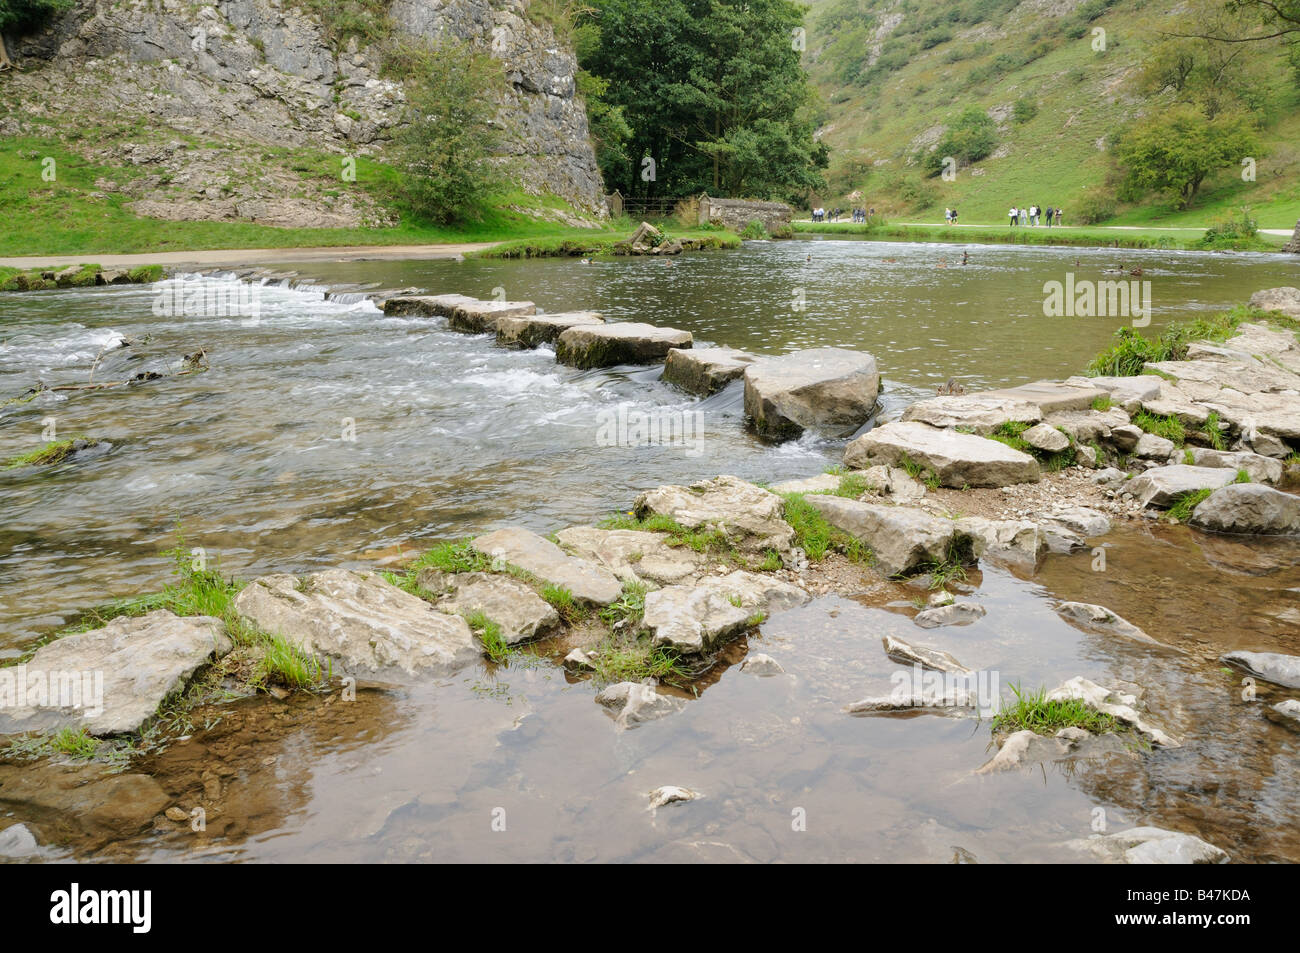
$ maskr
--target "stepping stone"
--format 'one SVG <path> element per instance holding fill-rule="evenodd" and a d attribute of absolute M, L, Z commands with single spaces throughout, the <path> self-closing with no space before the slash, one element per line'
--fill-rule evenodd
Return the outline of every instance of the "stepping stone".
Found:
<path fill-rule="evenodd" d="M 960 717 L 974 716 L 979 704 L 977 693 L 965 689 L 955 688 L 946 692 L 924 693 L 897 693 L 886 696 L 864 698 L 845 707 L 846 712 L 857 715 L 890 714 L 936 714 Z"/>
<path fill-rule="evenodd" d="M 604 318 L 597 312 L 589 311 L 568 312 L 522 316 L 501 316 L 495 320 L 497 343 L 502 346 L 534 349 L 542 344 L 554 343 L 562 332 L 572 327 L 604 324 Z"/>
<path fill-rule="evenodd" d="M 742 377 L 745 371 L 757 358 L 748 352 L 724 347 L 709 348 L 673 349 L 668 352 L 662 379 L 692 394 L 707 396 L 720 390 L 732 381 Z"/>
<path fill-rule="evenodd" d="M 910 405 L 904 412 L 901 419 L 906 422 L 918 422 L 945 429 L 952 429 L 957 427 L 970 428 L 975 434 L 988 435 L 1010 421 L 1035 424 L 1042 420 L 1043 414 L 1037 405 L 1026 400 L 979 393 L 959 396 L 939 396 L 922 400 Z"/>
<path fill-rule="evenodd" d="M 922 646 L 915 646 L 893 636 L 885 635 L 882 640 L 885 652 L 888 658 L 901 664 L 917 665 L 930 670 L 955 674 L 971 674 L 971 670 L 963 665 L 947 652 Z"/>
<path fill-rule="evenodd" d="M 997 487 L 1040 480 L 1039 464 L 1031 455 L 1020 452 L 1000 442 L 975 435 L 937 428 L 922 423 L 894 422 L 874 429 L 850 443 L 844 452 L 844 465 L 852 469 L 865 469 L 874 465 L 899 466 L 906 458 L 935 474 L 943 485 L 955 488 L 970 487 Z"/>
<path fill-rule="evenodd" d="M 985 396 L 1022 400 L 1038 407 L 1043 416 L 1063 411 L 1090 409 L 1094 400 L 1108 395 L 1107 390 L 1092 384 L 1077 384 L 1055 381 L 1037 381 L 1013 387 L 984 392 Z"/>
<path fill-rule="evenodd" d="M 580 368 L 610 367 L 625 364 L 640 365 L 662 363 L 673 348 L 691 348 L 693 340 L 691 332 L 634 322 L 622 322 L 614 324 L 571 327 L 560 334 L 556 342 L 556 356 L 557 362 Z"/>
<path fill-rule="evenodd" d="M 808 430 L 834 437 L 849 437 L 869 421 L 874 414 L 880 383 L 880 377 L 875 358 L 868 353 L 839 348 L 813 348 L 777 357 L 758 359 L 744 370 L 744 404 L 746 413 L 759 434 L 772 439 L 793 438 Z"/>
<path fill-rule="evenodd" d="M 709 650 L 753 625 L 752 619 L 760 612 L 765 616 L 805 604 L 811 598 L 806 591 L 768 576 L 738 570 L 726 576 L 710 576 L 696 585 L 671 586 L 648 593 L 645 599 L 644 624 L 651 631 L 653 644 L 672 648 L 683 653 L 697 653 Z"/>
<path fill-rule="evenodd" d="M 872 550 L 875 567 L 887 575 L 901 575 L 922 570 L 932 563 L 944 563 L 954 551 L 972 559 L 973 544 L 970 536 L 960 530 L 954 521 L 938 517 L 916 508 L 856 501 L 839 497 L 811 495 L 804 498 L 833 526 L 859 539 Z"/>
<path fill-rule="evenodd" d="M 41 647 L 26 664 L 0 668 L 0 734 L 67 727 L 84 728 L 94 736 L 107 736 L 138 731 L 158 713 L 158 705 L 171 694 L 181 691 L 195 672 L 209 661 L 231 652 L 232 644 L 220 619 L 205 616 L 181 617 L 161 608 L 138 617 L 117 617 L 101 628 L 65 636 Z"/>
<path fill-rule="evenodd" d="M 720 476 L 688 486 L 666 485 L 641 494 L 635 501 L 634 512 L 643 519 L 653 514 L 669 517 L 688 530 L 720 530 L 734 546 L 745 553 L 761 555 L 771 548 L 784 558 L 790 555 L 795 532 L 784 519 L 784 501 L 777 495 L 733 476 Z"/>
<path fill-rule="evenodd" d="M 1145 471 L 1125 484 L 1125 489 L 1135 497 L 1143 507 L 1169 508 L 1184 495 L 1205 489 L 1218 489 L 1232 483 L 1236 476 L 1234 471 L 1222 468 L 1199 467 L 1182 464 L 1174 464 Z"/>
<path fill-rule="evenodd" d="M 459 294 L 397 296 L 386 299 L 383 303 L 383 311 L 387 316 L 413 316 L 450 317 L 457 306 L 477 303 L 479 299 Z"/>
<path fill-rule="evenodd" d="M 505 562 L 524 570 L 546 583 L 567 589 L 576 601 L 605 605 L 618 601 L 622 594 L 622 584 L 611 572 L 583 559 L 567 555 L 555 544 L 529 531 L 516 528 L 505 528 L 481 536 L 473 540 L 473 548 L 494 559 L 500 558 Z"/>
<path fill-rule="evenodd" d="M 1162 379 L 1155 375 L 1139 375 L 1130 377 L 1103 376 L 1088 378 L 1077 377 L 1068 379 L 1065 383 L 1082 387 L 1092 386 L 1105 391 L 1113 402 L 1129 413 L 1133 413 L 1140 409 L 1144 401 L 1158 398 L 1161 391 Z"/>
<path fill-rule="evenodd" d="M 499 319 L 534 315 L 536 310 L 533 302 L 483 301 L 474 301 L 459 304 L 453 308 L 448 320 L 448 327 L 453 330 L 469 333 L 496 333 Z"/>
<path fill-rule="evenodd" d="M 1281 536 L 1300 536 L 1300 497 L 1258 484 L 1232 484 L 1216 490 L 1196 507 L 1189 522 L 1200 529 L 1221 533 Z M 1220 470 L 1221 473 L 1233 474 L 1232 470 Z"/>
<path fill-rule="evenodd" d="M 609 571 L 624 582 L 647 581 L 660 585 L 670 585 L 695 580 L 707 570 L 710 561 L 706 555 L 698 553 L 686 546 L 670 546 L 666 534 L 636 530 L 606 530 L 587 527 L 571 527 L 556 533 L 560 546 L 571 553 Z"/>
<path fill-rule="evenodd" d="M 447 677 L 478 660 L 482 652 L 467 623 L 388 583 L 379 576 L 332 568 L 308 576 L 304 581 L 290 574 L 273 574 L 256 579 L 237 595 L 234 608 L 245 618 L 267 631 L 281 636 L 307 654 L 330 660 L 334 668 L 350 675 L 382 678 Z"/>
<path fill-rule="evenodd" d="M 454 590 L 454 594 L 439 601 L 435 606 L 441 611 L 462 617 L 481 611 L 489 620 L 500 626 L 502 639 L 509 645 L 514 645 L 543 635 L 560 624 L 560 618 L 556 610 L 523 582 L 508 576 L 483 573 L 463 573 L 450 576 L 444 583 Z"/>

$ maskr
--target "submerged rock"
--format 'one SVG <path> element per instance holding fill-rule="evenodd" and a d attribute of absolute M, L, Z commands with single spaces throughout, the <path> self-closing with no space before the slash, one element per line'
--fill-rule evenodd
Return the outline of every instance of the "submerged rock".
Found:
<path fill-rule="evenodd" d="M 306 653 L 328 659 L 345 673 L 358 676 L 440 677 L 452 674 L 478 660 L 481 649 L 464 619 L 441 612 L 422 599 L 409 594 L 377 576 L 331 568 L 308 576 L 304 582 L 290 574 L 273 574 L 254 580 L 237 595 L 234 608 L 242 615 L 265 630 L 280 635 Z"/>
<path fill-rule="evenodd" d="M 439 601 L 436 606 L 439 610 L 460 616 L 481 612 L 500 627 L 502 638 L 509 646 L 542 636 L 560 624 L 560 618 L 556 610 L 524 583 L 508 576 L 483 573 L 468 573 L 452 575 L 447 582 L 455 593 Z"/>
<path fill-rule="evenodd" d="M 688 788 L 671 785 L 665 785 L 648 792 L 649 809 L 653 811 L 672 803 L 693 801 L 702 797 L 701 793 Z"/>
<path fill-rule="evenodd" d="M 0 857 L 12 859 L 19 859 L 33 856 L 41 852 L 37 840 L 25 824 L 16 823 L 0 831 Z"/>
<path fill-rule="evenodd" d="M 495 321 L 497 344 L 508 347 L 536 348 L 543 344 L 556 342 L 560 334 L 572 327 L 604 324 L 604 318 L 596 311 L 575 311 L 524 316 L 499 316 Z"/>
<path fill-rule="evenodd" d="M 1293 699 L 1288 699 L 1270 706 L 1266 711 L 1266 715 L 1272 720 L 1289 728 L 1294 731 L 1300 731 L 1300 701 Z"/>
<path fill-rule="evenodd" d="M 852 714 L 864 715 L 879 714 L 938 714 L 950 716 L 964 717 L 972 715 L 978 707 L 978 699 L 975 692 L 957 688 L 953 688 L 944 692 L 926 693 L 894 693 L 890 695 L 865 698 L 846 706 L 845 711 Z"/>
<path fill-rule="evenodd" d="M 807 496 L 806 501 L 821 513 L 832 526 L 858 538 L 872 550 L 876 568 L 888 575 L 899 575 L 922 570 L 933 564 L 944 563 L 954 554 L 969 560 L 973 552 L 972 539 L 954 521 L 935 516 L 915 508 L 857 501 L 833 496 Z"/>
<path fill-rule="evenodd" d="M 947 652 L 923 646 L 916 646 L 887 634 L 882 640 L 886 656 L 899 664 L 919 665 L 926 669 L 956 674 L 970 674 L 971 670 L 963 665 Z"/>
<path fill-rule="evenodd" d="M 921 423 L 895 422 L 876 428 L 853 441 L 845 450 L 844 463 L 851 468 L 866 468 L 874 465 L 899 466 L 906 459 L 934 474 L 942 485 L 955 488 L 972 487 L 996 487 L 1027 482 L 1036 482 L 1040 477 L 1039 465 L 1035 459 L 998 441 L 970 434 L 940 429 Z"/>
<path fill-rule="evenodd" d="M 232 651 L 222 620 L 208 616 L 180 617 L 163 608 L 137 617 L 119 617 L 100 628 L 63 637 L 41 647 L 25 665 L 0 668 L 0 734 L 67 726 L 82 727 L 92 735 L 105 736 L 138 731 L 157 714 L 159 704 L 170 695 L 182 690 L 199 667 Z"/>
<path fill-rule="evenodd" d="M 672 349 L 692 347 L 693 337 L 690 332 L 635 322 L 622 322 L 595 326 L 573 326 L 560 334 L 556 341 L 556 358 L 558 362 L 580 368 L 608 367 L 623 364 L 643 365 L 663 362 Z"/>
<path fill-rule="evenodd" d="M 812 598 L 804 590 L 769 576 L 738 570 L 725 576 L 711 576 L 695 585 L 671 586 L 648 593 L 645 598 L 644 624 L 652 632 L 653 645 L 670 647 L 684 653 L 696 653 L 706 651 L 733 635 L 753 626 L 755 618 L 802 605 Z"/>
<path fill-rule="evenodd" d="M 874 413 L 880 382 L 880 375 L 874 357 L 868 353 L 839 348 L 825 347 L 798 351 L 777 357 L 758 359 L 744 370 L 744 409 L 758 433 L 778 440 L 793 437 L 807 430 L 834 437 L 850 436 L 868 422 Z"/>
<path fill-rule="evenodd" d="M 1141 629 L 1110 610 L 1100 605 L 1075 602 L 1062 602 L 1056 608 L 1057 613 L 1068 622 L 1081 629 L 1119 637 L 1130 640 L 1164 647 L 1164 644 L 1151 637 Z"/>
<path fill-rule="evenodd" d="M 1300 689 L 1300 656 L 1263 652 L 1235 651 L 1220 656 L 1220 662 L 1243 670 L 1249 674 L 1270 682 L 1287 687 Z"/>
<path fill-rule="evenodd" d="M 714 479 L 693 484 L 689 486 L 665 485 L 642 494 L 635 500 L 634 511 L 639 518 L 656 515 L 669 517 L 688 530 L 721 531 L 730 543 L 743 552 L 760 555 L 770 548 L 785 558 L 790 554 L 795 532 L 784 519 L 784 501 L 777 495 L 733 476 L 720 476 Z"/>
<path fill-rule="evenodd" d="M 1107 516 L 1097 510 L 1080 506 L 1073 506 L 1065 509 L 1046 514 L 1041 521 L 1046 525 L 1060 527 L 1071 533 L 1087 538 L 1102 536 L 1110 532 L 1112 523 Z"/>
<path fill-rule="evenodd" d="M 939 607 L 928 608 L 918 613 L 913 619 L 914 623 L 923 628 L 933 628 L 952 625 L 969 625 L 984 617 L 987 611 L 984 607 L 974 603 L 962 602 Z"/>
<path fill-rule="evenodd" d="M 727 347 L 672 349 L 667 354 L 662 379 L 692 394 L 706 396 L 720 390 L 732 381 L 741 378 L 747 369 L 757 358 L 748 352 Z"/>
<path fill-rule="evenodd" d="M 517 528 L 505 528 L 474 538 L 472 545 L 479 552 L 522 569 L 545 582 L 566 589 L 578 601 L 604 605 L 617 601 L 622 593 L 622 584 L 611 572 L 586 560 L 565 554 L 557 545 L 532 532 Z"/>
<path fill-rule="evenodd" d="M 785 674 L 784 668 L 772 657 L 763 653 L 750 653 L 740 665 L 740 671 L 749 674 L 761 677 L 768 677 Z"/>
<path fill-rule="evenodd" d="M 674 713 L 684 708 L 686 704 L 685 699 L 658 693 L 653 684 L 629 682 L 620 682 L 606 688 L 596 696 L 596 701 L 611 712 L 619 729 L 624 730 Z"/>
<path fill-rule="evenodd" d="M 1258 484 L 1229 484 L 1217 490 L 1195 507 L 1189 522 L 1200 529 L 1221 533 L 1288 536 L 1300 535 L 1300 497 Z"/>
<path fill-rule="evenodd" d="M 1229 855 L 1213 845 L 1192 835 L 1151 827 L 1138 827 L 1121 832 L 1070 841 L 1065 845 L 1073 849 L 1090 852 L 1106 862 L 1132 864 L 1220 864 L 1229 861 Z"/>

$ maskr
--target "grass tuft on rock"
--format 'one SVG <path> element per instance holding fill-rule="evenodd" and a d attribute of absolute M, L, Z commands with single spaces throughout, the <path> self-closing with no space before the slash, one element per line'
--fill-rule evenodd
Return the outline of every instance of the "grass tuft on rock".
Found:
<path fill-rule="evenodd" d="M 1196 506 L 1210 496 L 1213 490 L 1209 489 L 1202 489 L 1181 494 L 1167 510 L 1166 515 L 1170 521 L 1182 523 L 1188 520 Z"/>
<path fill-rule="evenodd" d="M 510 647 L 503 637 L 500 625 L 492 620 L 481 610 L 476 610 L 463 616 L 470 628 L 483 644 L 485 653 L 493 661 L 499 663 L 506 661 L 510 653 Z"/>
<path fill-rule="evenodd" d="M 1154 414 L 1144 409 L 1138 411 L 1132 418 L 1132 423 L 1147 432 L 1171 441 L 1177 446 L 1181 447 L 1185 444 L 1187 436 L 1184 424 L 1179 417 Z"/>
<path fill-rule="evenodd" d="M 1052 735 L 1064 728 L 1071 727 L 1081 728 L 1095 734 L 1114 732 L 1121 726 L 1111 715 L 1096 711 L 1078 699 L 1062 700 L 1048 700 L 1046 688 L 1031 692 L 1023 689 L 1018 685 L 1012 685 L 1011 689 L 1015 698 L 1014 704 L 1003 706 L 992 719 L 993 733 L 1010 733 L 1027 729 L 1039 734 Z"/>
<path fill-rule="evenodd" d="M 781 494 L 784 501 L 784 519 L 795 531 L 796 543 L 812 561 L 820 561 L 830 552 L 840 552 L 852 561 L 859 563 L 871 563 L 872 552 L 862 541 L 830 525 L 819 511 L 806 501 L 802 493 Z"/>
<path fill-rule="evenodd" d="M 35 451 L 9 458 L 0 469 L 9 470 L 32 466 L 49 466 L 63 462 L 77 450 L 96 445 L 100 441 L 88 439 L 82 435 L 61 440 L 51 441 Z M 80 441 L 81 447 L 77 446 Z"/>

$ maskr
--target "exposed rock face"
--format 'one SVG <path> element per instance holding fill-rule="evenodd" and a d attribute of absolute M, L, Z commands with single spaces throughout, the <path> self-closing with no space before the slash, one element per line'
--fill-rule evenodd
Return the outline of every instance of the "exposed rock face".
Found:
<path fill-rule="evenodd" d="M 668 352 L 662 379 L 690 393 L 706 396 L 720 390 L 733 380 L 741 378 L 747 367 L 756 360 L 755 356 L 747 352 L 731 348 L 717 347 L 709 348 L 675 349 Z"/>
<path fill-rule="evenodd" d="M 816 348 L 756 361 L 745 368 L 745 411 L 760 434 L 777 440 L 797 436 L 806 429 L 830 436 L 844 437 L 853 434 L 872 418 L 879 390 L 880 377 L 874 357 L 867 353 L 837 348 Z"/>
<path fill-rule="evenodd" d="M 1213 845 L 1192 835 L 1151 827 L 1139 827 L 1116 833 L 1067 842 L 1067 846 L 1076 850 L 1087 851 L 1108 862 L 1131 864 L 1220 864 L 1229 861 L 1229 855 Z"/>
<path fill-rule="evenodd" d="M 560 621 L 557 611 L 524 583 L 509 576 L 481 573 L 455 574 L 447 581 L 455 593 L 437 603 L 439 610 L 463 617 L 480 610 L 490 620 L 500 626 L 501 636 L 507 644 L 517 644 L 543 635 L 558 625 Z"/>
<path fill-rule="evenodd" d="M 760 555 L 771 548 L 784 557 L 790 554 L 795 532 L 784 520 L 784 501 L 775 494 L 733 476 L 720 476 L 688 486 L 664 485 L 640 495 L 635 502 L 634 510 L 641 519 L 653 514 L 669 517 L 688 530 L 715 530 L 724 533 L 729 541 L 743 552 Z"/>
<path fill-rule="evenodd" d="M 685 546 L 669 546 L 665 534 L 636 530 L 606 530 L 588 527 L 572 527 L 555 534 L 562 548 L 591 563 L 604 568 L 624 582 L 646 581 L 659 585 L 670 585 L 696 580 L 708 567 L 707 557 Z"/>
<path fill-rule="evenodd" d="M 1254 483 L 1229 485 L 1215 491 L 1195 508 L 1189 521 L 1199 528 L 1222 533 L 1300 536 L 1300 497 Z"/>
<path fill-rule="evenodd" d="M 923 423 L 895 422 L 876 428 L 853 441 L 845 450 L 844 462 L 847 467 L 863 469 L 877 464 L 897 466 L 906 458 L 934 473 L 945 487 L 996 487 L 1026 482 L 1036 482 L 1040 476 L 1039 465 L 1033 457 L 993 440 L 971 434 L 936 428 Z"/>
<path fill-rule="evenodd" d="M 1204 489 L 1216 489 L 1232 483 L 1236 476 L 1234 471 L 1222 468 L 1200 467 L 1178 464 L 1149 470 L 1129 481 L 1127 488 L 1142 505 L 1163 508 L 1171 507 L 1182 495 Z"/>
<path fill-rule="evenodd" d="M 229 653 L 232 646 L 220 619 L 209 617 L 179 617 L 161 608 L 140 617 L 118 617 L 101 628 L 66 636 L 41 647 L 26 665 L 0 669 L 0 733 L 47 729 L 67 725 L 83 727 L 93 735 L 104 736 L 137 731 L 156 714 L 159 704 L 171 693 L 182 690 L 196 670 L 213 658 Z M 43 685 L 39 696 L 32 691 Z"/>
<path fill-rule="evenodd" d="M 174 1 L 109 5 L 83 0 L 43 31 L 20 39 L 10 47 L 23 69 L 8 74 L 5 96 L 20 118 L 7 132 L 38 131 L 55 103 L 62 125 L 109 115 L 141 123 L 163 136 L 175 131 L 220 144 L 216 149 L 177 148 L 148 161 L 160 174 L 102 191 L 124 190 L 136 200 L 136 212 L 172 218 L 235 219 L 275 225 L 360 225 L 384 219 L 358 188 L 324 189 L 304 199 L 294 195 L 304 181 L 287 170 L 284 183 L 260 161 L 264 146 L 319 149 L 346 157 L 375 152 L 401 122 L 406 100 L 401 84 L 381 76 L 378 51 L 352 43 L 335 53 L 318 21 L 300 8 L 263 0 L 225 0 L 199 8 Z M 395 0 L 387 9 L 398 34 L 433 39 L 446 35 L 472 43 L 500 60 L 508 83 L 497 117 L 503 130 L 503 163 L 529 191 L 555 193 L 592 215 L 603 215 L 602 188 L 583 104 L 576 94 L 576 58 L 546 27 L 526 18 L 526 0 Z"/>
<path fill-rule="evenodd" d="M 673 348 L 691 348 L 693 337 L 690 332 L 635 322 L 622 322 L 614 324 L 592 326 L 584 325 L 571 327 L 560 334 L 556 342 L 556 358 L 558 362 L 581 368 L 609 367 L 624 364 L 643 365 L 663 362 Z"/>
<path fill-rule="evenodd" d="M 439 677 L 452 674 L 479 659 L 480 649 L 464 619 L 443 612 L 377 577 L 331 568 L 308 576 L 304 584 L 290 574 L 274 574 L 254 580 L 235 598 L 236 611 L 269 632 L 279 635 L 309 654 L 331 659 L 336 669 L 355 676 L 394 677 Z"/>
<path fill-rule="evenodd" d="M 606 605 L 620 598 L 623 586 L 612 573 L 583 559 L 567 555 L 554 543 L 526 530 L 515 528 L 505 528 L 477 537 L 473 542 L 474 548 L 488 556 L 518 567 L 546 582 L 566 589 L 579 601 Z"/>
<path fill-rule="evenodd" d="M 682 653 L 700 653 L 752 626 L 757 614 L 767 615 L 804 604 L 811 598 L 804 590 L 769 576 L 738 570 L 725 576 L 711 576 L 695 585 L 672 586 L 650 592 L 645 597 L 644 625 L 652 632 L 654 645 L 671 647 Z"/>
<path fill-rule="evenodd" d="M 498 316 L 494 322 L 499 345 L 510 347 L 535 348 L 545 343 L 552 343 L 567 329 L 577 326 L 604 324 L 603 318 L 599 313 L 590 311 L 577 311 L 527 316 Z"/>
<path fill-rule="evenodd" d="M 1221 656 L 1221 661 L 1245 671 L 1250 674 L 1270 682 L 1292 688 L 1300 688 L 1300 656 L 1294 656 L 1277 653 L 1267 653 L 1243 651 L 1235 651 Z"/>
<path fill-rule="evenodd" d="M 838 496 L 805 496 L 806 501 L 820 512 L 831 525 L 862 540 L 872 551 L 877 569 L 888 575 L 897 575 L 922 570 L 929 564 L 945 563 L 953 553 L 972 558 L 972 540 L 954 522 L 914 508 L 849 500 Z"/>

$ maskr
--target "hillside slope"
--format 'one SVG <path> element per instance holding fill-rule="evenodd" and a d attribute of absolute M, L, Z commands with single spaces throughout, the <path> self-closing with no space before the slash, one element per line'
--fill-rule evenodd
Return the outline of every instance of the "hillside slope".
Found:
<path fill-rule="evenodd" d="M 828 117 L 820 132 L 833 151 L 824 205 L 866 205 L 898 220 L 939 221 L 946 206 L 958 207 L 964 223 L 1004 223 L 1009 205 L 1063 206 L 1069 224 L 1081 224 L 1080 209 L 1107 206 L 1115 190 L 1115 167 L 1109 137 L 1131 120 L 1156 115 L 1170 103 L 1168 94 L 1144 95 L 1133 79 L 1163 35 L 1185 29 L 1186 0 L 878 0 L 816 0 L 811 4 L 805 63 L 827 102 Z M 1258 44 L 1242 51 L 1258 70 L 1262 150 L 1254 182 L 1244 182 L 1237 167 L 1226 167 L 1207 180 L 1191 208 L 1179 212 L 1166 196 L 1151 195 L 1115 206 L 1111 224 L 1208 225 L 1246 205 L 1262 227 L 1291 228 L 1300 216 L 1300 92 L 1279 46 Z M 972 105 L 986 112 L 996 123 L 996 146 L 988 156 L 958 171 L 954 181 L 926 174 L 918 158 L 935 145 L 961 110 Z M 1104 30 L 1104 50 L 1098 47 L 1096 30 Z"/>

